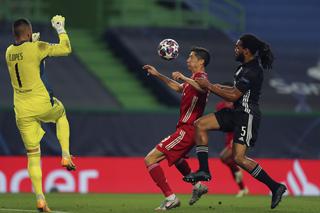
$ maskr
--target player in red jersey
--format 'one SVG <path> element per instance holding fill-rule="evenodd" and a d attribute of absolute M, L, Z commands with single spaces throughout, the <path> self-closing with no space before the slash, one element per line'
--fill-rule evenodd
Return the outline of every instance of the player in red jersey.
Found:
<path fill-rule="evenodd" d="M 150 74 L 164 82 L 170 88 L 177 92 L 182 93 L 182 97 L 180 107 L 180 114 L 179 121 L 176 127 L 176 131 L 172 134 L 161 141 L 155 148 L 151 150 L 145 158 L 145 163 L 150 175 L 158 187 L 159 187 L 166 198 L 162 204 L 154 210 L 168 210 L 180 206 L 180 201 L 170 188 L 163 171 L 159 163 L 163 160 L 167 159 L 169 166 L 175 165 L 179 172 L 184 176 L 191 173 L 191 170 L 185 158 L 186 154 L 193 148 L 195 144 L 194 137 L 195 129 L 193 125 L 194 121 L 201 117 L 204 111 L 207 100 L 208 91 L 200 88 L 194 80 L 196 78 L 203 78 L 207 79 L 207 73 L 205 72 L 205 68 L 210 60 L 210 53 L 205 49 L 200 47 L 196 47 L 191 49 L 189 56 L 186 62 L 188 67 L 192 74 L 191 78 L 185 77 L 181 72 L 172 72 L 172 79 L 171 79 L 161 74 L 151 65 L 144 65 L 143 68 L 145 70 Z M 207 193 L 207 187 L 199 182 L 194 183 L 192 197 L 189 202 L 190 205 L 194 204 L 203 194 Z M 177 80 L 185 82 L 181 84 L 176 81 Z"/>
<path fill-rule="evenodd" d="M 237 197 L 242 197 L 247 194 L 249 193 L 248 188 L 244 186 L 243 180 L 243 176 L 242 172 L 234 160 L 232 154 L 232 149 L 234 133 L 232 132 L 226 132 L 225 137 L 225 147 L 220 153 L 220 158 L 223 164 L 224 163 L 229 168 L 231 172 L 233 177 L 239 188 L 239 190 L 236 196 Z M 223 109 L 233 109 L 233 103 L 231 102 L 225 101 L 221 101 L 216 104 L 216 111 L 219 111 Z"/>

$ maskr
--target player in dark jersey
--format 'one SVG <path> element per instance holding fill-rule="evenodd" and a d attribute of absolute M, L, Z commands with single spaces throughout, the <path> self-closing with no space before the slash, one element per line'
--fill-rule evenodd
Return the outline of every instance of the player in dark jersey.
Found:
<path fill-rule="evenodd" d="M 180 107 L 180 114 L 179 121 L 176 127 L 176 131 L 172 134 L 161 141 L 155 148 L 151 150 L 145 158 L 145 163 L 150 175 L 156 184 L 161 190 L 166 198 L 162 204 L 154 210 L 168 210 L 180 206 L 180 201 L 176 195 L 173 192 L 168 184 L 163 171 L 159 164 L 162 160 L 167 159 L 169 166 L 175 165 L 176 167 L 183 176 L 190 174 L 191 170 L 185 158 L 186 154 L 193 148 L 195 144 L 194 137 L 195 129 L 193 124 L 195 120 L 202 116 L 207 101 L 208 91 L 207 89 L 202 89 L 195 81 L 196 78 L 202 78 L 207 79 L 207 73 L 205 72 L 205 68 L 209 62 L 210 58 L 209 52 L 205 48 L 196 47 L 192 49 L 186 62 L 188 67 L 192 74 L 190 78 L 186 77 L 179 72 L 173 72 L 172 74 L 173 80 L 159 73 L 152 65 L 144 65 L 143 68 L 145 70 L 150 74 L 156 77 L 165 83 L 172 89 L 177 92 L 182 93 L 182 97 Z M 207 193 L 207 187 L 199 182 L 195 182 L 193 188 L 193 192 L 192 197 L 189 202 L 190 205 L 194 204 L 203 194 Z M 185 81 L 181 85 L 177 80 Z"/>
<path fill-rule="evenodd" d="M 243 181 L 243 176 L 242 172 L 239 167 L 236 163 L 233 158 L 232 151 L 233 141 L 234 137 L 234 133 L 232 132 L 226 132 L 225 135 L 225 145 L 224 149 L 220 152 L 220 159 L 222 162 L 224 164 L 229 168 L 231 172 L 233 177 L 239 188 L 239 190 L 236 196 L 238 198 L 248 194 L 249 192 L 248 188 L 245 185 Z M 216 111 L 219 111 L 225 109 L 234 109 L 233 102 L 225 101 L 221 101 L 216 104 Z M 223 85 L 231 85 L 233 84 L 229 84 L 223 83 Z"/>
<path fill-rule="evenodd" d="M 274 57 L 269 45 L 250 34 L 245 34 L 239 38 L 235 46 L 235 56 L 237 61 L 242 63 L 237 69 L 234 76 L 234 86 L 230 87 L 219 84 L 212 84 L 206 79 L 196 79 L 196 81 L 203 89 L 208 89 L 213 93 L 228 101 L 234 102 L 234 109 L 223 110 L 202 117 L 195 122 L 196 130 L 196 141 L 197 145 L 196 149 L 200 167 L 198 171 L 184 177 L 184 181 L 191 182 L 205 180 L 210 180 L 211 177 L 208 166 L 208 141 L 207 130 L 234 131 L 234 136 L 233 155 L 236 163 L 242 168 L 248 172 L 256 179 L 268 186 L 272 193 L 271 209 L 275 208 L 279 203 L 286 190 L 286 186 L 273 180 L 262 168 L 258 163 L 246 156 L 247 149 L 254 146 L 257 137 L 260 120 L 259 98 L 263 81 L 263 69 L 271 70 Z"/>

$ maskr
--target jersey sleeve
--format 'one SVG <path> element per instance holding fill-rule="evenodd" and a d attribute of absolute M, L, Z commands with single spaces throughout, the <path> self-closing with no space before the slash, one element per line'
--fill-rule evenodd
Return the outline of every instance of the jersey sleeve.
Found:
<path fill-rule="evenodd" d="M 208 79 L 208 77 L 206 73 L 202 72 L 199 72 L 194 74 L 194 79 L 199 78 Z"/>
<path fill-rule="evenodd" d="M 241 76 L 236 82 L 235 86 L 240 92 L 244 93 L 250 89 L 256 77 L 255 73 L 253 71 L 249 70 Z"/>
<path fill-rule="evenodd" d="M 67 34 L 59 34 L 59 43 L 57 44 L 53 44 L 41 41 L 37 42 L 41 60 L 46 57 L 57 56 L 65 56 L 71 53 L 71 46 L 69 38 Z"/>

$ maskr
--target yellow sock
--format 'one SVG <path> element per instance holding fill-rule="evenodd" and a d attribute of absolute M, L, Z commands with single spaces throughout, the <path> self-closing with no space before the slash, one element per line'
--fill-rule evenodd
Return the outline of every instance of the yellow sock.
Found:
<path fill-rule="evenodd" d="M 69 150 L 69 142 L 70 130 L 68 121 L 66 116 L 65 114 L 57 120 L 56 125 L 57 133 L 57 137 L 59 141 L 62 151 L 62 156 L 68 156 L 70 155 Z"/>
<path fill-rule="evenodd" d="M 42 189 L 42 174 L 40 162 L 40 152 L 36 153 L 29 153 L 28 156 L 28 170 L 29 176 L 31 180 L 33 186 L 37 199 L 40 197 L 44 197 Z"/>

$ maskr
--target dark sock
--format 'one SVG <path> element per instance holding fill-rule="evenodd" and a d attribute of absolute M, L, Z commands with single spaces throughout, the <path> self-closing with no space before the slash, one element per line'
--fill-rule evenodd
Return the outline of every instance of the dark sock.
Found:
<path fill-rule="evenodd" d="M 258 163 L 256 166 L 250 173 L 253 177 L 263 183 L 269 187 L 269 189 L 273 192 L 278 188 L 279 184 L 280 183 L 275 182 L 262 168 Z"/>
<path fill-rule="evenodd" d="M 189 165 L 185 159 L 181 158 L 175 165 L 179 172 L 184 176 L 185 176 L 191 173 L 191 169 Z"/>
<path fill-rule="evenodd" d="M 196 151 L 199 163 L 199 170 L 204 171 L 209 173 L 208 160 L 208 146 L 200 145 L 198 146 L 196 146 Z"/>

